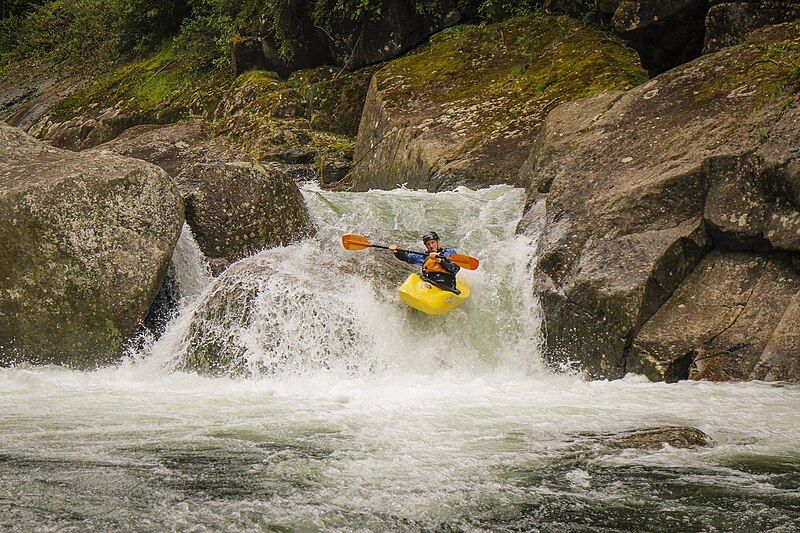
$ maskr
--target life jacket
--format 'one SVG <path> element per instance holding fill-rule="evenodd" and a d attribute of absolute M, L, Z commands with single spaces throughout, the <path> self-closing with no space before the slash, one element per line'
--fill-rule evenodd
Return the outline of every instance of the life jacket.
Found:
<path fill-rule="evenodd" d="M 429 258 L 425 260 L 421 270 L 425 273 L 441 273 L 450 274 L 437 260 L 432 258 Z"/>

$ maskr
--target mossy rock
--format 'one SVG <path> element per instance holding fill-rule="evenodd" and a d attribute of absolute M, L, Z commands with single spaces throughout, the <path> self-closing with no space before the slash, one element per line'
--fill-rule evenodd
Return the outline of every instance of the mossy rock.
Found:
<path fill-rule="evenodd" d="M 460 26 L 445 30 L 416 52 L 387 64 L 373 77 L 355 149 L 354 186 L 359 190 L 374 188 L 393 188 L 404 183 L 413 187 L 441 190 L 461 185 L 483 186 L 498 183 L 518 184 L 517 173 L 546 113 L 559 103 L 617 89 L 627 89 L 647 80 L 635 53 L 616 40 L 572 18 L 538 13 L 497 24 L 482 26 Z"/>
<path fill-rule="evenodd" d="M 189 116 L 209 116 L 231 83 L 230 74 L 221 70 L 199 70 L 191 66 L 174 44 L 168 43 L 157 54 L 125 64 L 74 92 L 59 102 L 30 129 L 31 134 L 56 146 L 74 150 L 89 148 L 114 138 L 127 128 L 141 124 L 168 124 Z"/>
<path fill-rule="evenodd" d="M 260 70 L 246 72 L 238 78 L 221 101 L 215 112 L 214 129 L 217 134 L 228 136 L 236 146 L 262 160 L 280 160 L 285 151 L 300 147 L 306 147 L 318 153 L 321 160 L 330 160 L 352 157 L 353 144 L 370 79 L 377 67 L 370 67 L 354 72 L 345 73 L 331 66 L 295 72 L 288 80 L 281 80 L 276 73 Z"/>

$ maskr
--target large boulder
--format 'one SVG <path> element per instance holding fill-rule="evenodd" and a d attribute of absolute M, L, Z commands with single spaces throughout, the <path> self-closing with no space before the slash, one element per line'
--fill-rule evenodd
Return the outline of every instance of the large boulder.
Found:
<path fill-rule="evenodd" d="M 382 0 L 379 6 L 370 6 L 358 17 L 339 9 L 332 9 L 325 21 L 314 20 L 315 12 L 313 4 L 294 13 L 295 19 L 291 37 L 287 37 L 280 27 L 287 20 L 277 20 L 287 15 L 272 7 L 262 14 L 259 21 L 244 25 L 244 35 L 235 36 L 231 46 L 235 75 L 253 68 L 262 68 L 277 72 L 284 78 L 294 71 L 332 64 L 350 71 L 385 61 L 399 56 L 425 41 L 433 34 L 460 21 L 462 17 L 454 2 L 447 0 L 419 9 L 420 4 L 412 0 Z M 261 55 L 255 53 L 257 44 L 261 46 Z"/>
<path fill-rule="evenodd" d="M 797 92 L 796 65 L 800 57 L 800 22 L 772 27 L 753 34 L 747 43 L 699 58 L 626 93 L 612 93 L 561 106 L 551 112 L 520 175 L 528 182 L 529 208 L 520 229 L 541 233 L 537 285 L 544 312 L 544 357 L 555 364 L 575 361 L 593 377 L 622 377 L 628 368 L 643 369 L 644 343 L 651 347 L 665 328 L 675 329 L 667 339 L 682 356 L 657 359 L 672 362 L 646 374 L 655 379 L 679 379 L 692 363 L 699 368 L 692 376 L 719 379 L 750 375 L 754 361 L 764 357 L 764 339 L 775 333 L 794 290 L 790 257 L 800 251 L 800 147 L 796 133 L 800 128 L 800 96 Z M 742 368 L 704 372 L 699 351 L 689 362 L 673 338 L 677 336 L 690 351 L 711 341 L 705 336 L 695 337 L 692 329 L 681 326 L 680 314 L 668 307 L 658 311 L 712 247 L 727 255 L 736 251 L 766 254 L 769 266 L 747 266 L 759 261 L 749 256 L 723 258 L 750 283 L 765 283 L 773 293 L 741 319 L 742 332 L 752 325 L 753 347 Z M 711 300 L 711 293 L 729 293 L 723 282 L 699 275 L 688 279 L 687 296 L 675 295 L 675 309 L 686 309 L 684 299 Z M 731 331 L 731 339 L 719 339 L 729 350 L 740 331 Z M 792 346 L 792 340 L 775 340 L 773 346 Z M 642 333 L 640 351 L 630 352 Z"/>
<path fill-rule="evenodd" d="M 728 2 L 712 6 L 708 12 L 705 24 L 706 28 L 703 53 L 712 53 L 727 47 L 741 43 L 751 33 L 757 29 L 767 26 L 796 20 L 800 18 L 800 3 L 792 3 L 784 1 L 753 2 Z"/>
<path fill-rule="evenodd" d="M 373 188 L 390 189 L 405 184 L 434 191 L 453 188 L 459 185 L 482 186 L 501 183 L 519 184 L 517 172 L 547 112 L 559 103 L 613 89 L 625 89 L 646 79 L 634 53 L 616 41 L 567 16 L 556 17 L 540 13 L 497 24 L 482 26 L 466 26 L 444 32 L 418 51 L 389 63 L 373 77 L 362 116 L 354 154 L 353 184 L 356 191 Z"/>
<path fill-rule="evenodd" d="M 704 22 L 708 7 L 708 0 L 625 0 L 618 3 L 611 22 L 614 31 L 638 51 L 642 59 L 642 64 L 654 75 L 684 63 L 701 55 L 705 29 Z M 603 2 L 605 9 L 609 2 Z"/>
<path fill-rule="evenodd" d="M 176 368 L 206 375 L 251 376 L 287 372 L 307 372 L 312 369 L 367 370 L 374 362 L 375 339 L 371 335 L 369 326 L 381 311 L 366 303 L 375 299 L 374 288 L 359 276 L 348 275 L 348 266 L 333 250 L 320 249 L 318 243 L 309 242 L 297 246 L 269 250 L 237 262 L 219 276 L 196 303 L 188 327 L 169 338 L 179 340 L 171 351 L 176 354 Z M 326 283 L 327 277 L 319 272 L 335 272 L 336 283 Z"/>
<path fill-rule="evenodd" d="M 114 360 L 146 315 L 164 277 L 183 222 L 183 206 L 180 195 L 165 172 L 150 164 L 105 152 L 74 154 L 45 145 L 17 129 L 0 123 L 0 239 L 4 247 L 0 259 L 0 359 L 5 364 L 23 361 L 64 364 L 87 369 Z"/>
<path fill-rule="evenodd" d="M 310 216 L 298 187 L 279 165 L 262 165 L 240 162 L 236 163 L 198 163 L 187 169 L 176 179 L 186 199 L 186 219 L 204 255 L 209 258 L 212 267 L 217 273 L 233 262 L 268 247 L 290 244 L 312 235 L 314 231 Z"/>

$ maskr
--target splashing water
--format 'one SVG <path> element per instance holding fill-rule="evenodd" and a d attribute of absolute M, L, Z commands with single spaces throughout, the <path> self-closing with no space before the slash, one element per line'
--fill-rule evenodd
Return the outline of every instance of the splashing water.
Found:
<path fill-rule="evenodd" d="M 583 382 L 579 377 L 547 374 L 538 361 L 539 313 L 531 288 L 534 243 L 513 233 L 523 207 L 524 192 L 507 187 L 432 194 L 408 190 L 337 193 L 307 187 L 303 192 L 319 231 L 317 238 L 260 253 L 212 280 L 190 235 L 184 232 L 174 258 L 184 306 L 161 339 L 116 367 L 86 373 L 51 367 L 0 369 L 0 529 L 161 530 L 542 530 L 793 530 L 800 517 L 800 388 L 759 383 L 706 383 L 654 384 L 633 375 L 615 382 Z M 425 317 L 397 302 L 396 288 L 411 269 L 381 250 L 344 251 L 338 240 L 343 233 L 364 233 L 374 242 L 415 247 L 421 232 L 439 230 L 447 245 L 482 259 L 479 271 L 462 273 L 475 290 L 465 306 L 444 317 Z M 590 435 L 665 424 L 695 426 L 712 436 L 715 446 L 699 449 L 617 450 Z M 253 379 L 210 378 L 178 370 L 192 341 L 222 340 Z"/>

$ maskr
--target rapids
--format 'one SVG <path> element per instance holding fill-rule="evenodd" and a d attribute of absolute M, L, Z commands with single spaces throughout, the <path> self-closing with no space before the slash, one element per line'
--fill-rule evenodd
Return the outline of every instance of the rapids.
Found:
<path fill-rule="evenodd" d="M 306 186 L 303 192 L 320 233 L 313 240 L 262 252 L 251 260 L 268 266 L 273 275 L 240 280 L 257 291 L 255 320 L 230 332 L 253 374 L 251 379 L 211 378 L 175 370 L 187 347 L 186 337 L 204 302 L 218 289 L 188 231 L 184 231 L 174 256 L 181 293 L 180 311 L 159 340 L 144 339 L 120 365 L 87 373 L 43 366 L 0 369 L 0 529 L 85 530 L 493 530 L 795 530 L 800 513 L 800 387 L 776 384 L 685 382 L 668 386 L 631 375 L 620 381 L 583 381 L 579 375 L 548 373 L 538 359 L 539 313 L 531 288 L 534 243 L 514 232 L 523 208 L 524 191 L 507 187 L 433 194 L 407 190 L 339 193 Z M 363 233 L 375 242 L 414 246 L 421 232 L 436 228 L 449 246 L 482 259 L 479 271 L 462 273 L 474 289 L 470 301 L 444 318 L 422 316 L 398 304 L 395 290 L 409 270 L 381 250 L 347 252 L 338 243 L 342 233 Z M 692 425 L 711 435 L 715 445 L 702 449 L 614 450 L 591 436 L 658 425 Z M 349 335 L 338 335 L 344 323 Z"/>

